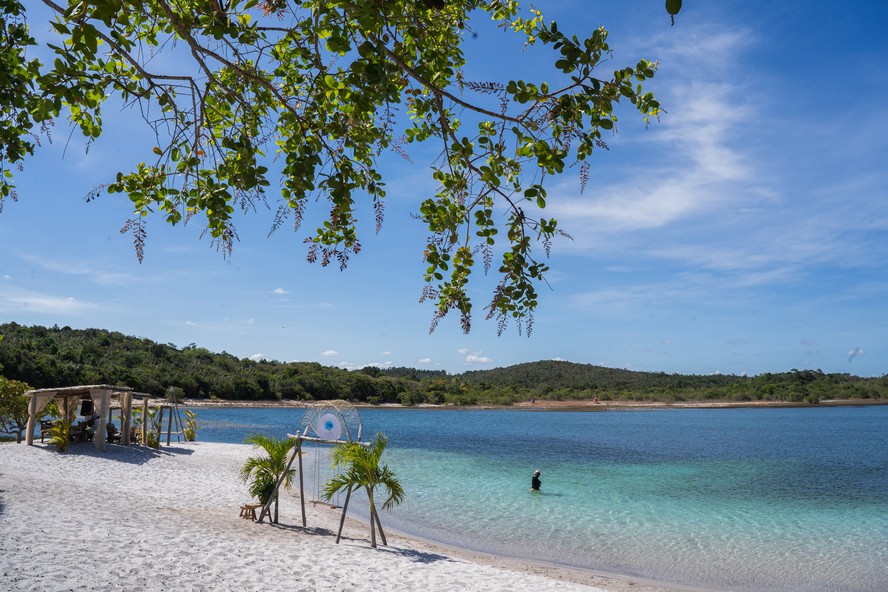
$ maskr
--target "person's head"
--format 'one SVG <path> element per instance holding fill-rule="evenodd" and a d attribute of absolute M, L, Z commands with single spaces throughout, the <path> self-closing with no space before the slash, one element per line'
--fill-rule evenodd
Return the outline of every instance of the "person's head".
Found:
<path fill-rule="evenodd" d="M 542 472 L 538 469 L 534 471 L 534 475 L 537 476 L 539 476 L 541 473 Z"/>

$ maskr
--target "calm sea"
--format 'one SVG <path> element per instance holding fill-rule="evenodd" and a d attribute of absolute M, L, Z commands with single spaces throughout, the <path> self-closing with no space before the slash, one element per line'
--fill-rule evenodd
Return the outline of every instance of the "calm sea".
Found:
<path fill-rule="evenodd" d="M 383 517 L 384 523 L 402 532 L 477 550 L 710 589 L 818 591 L 888 591 L 888 406 L 786 409 L 702 409 L 586 412 L 384 409 L 360 410 L 365 437 L 381 430 L 391 439 L 385 458 L 406 489 L 406 502 Z M 247 434 L 257 432 L 281 436 L 295 431 L 304 411 L 296 409 L 198 409 L 199 440 L 241 443 Z M 542 495 L 528 492 L 532 471 L 542 470 Z M 307 470 L 323 481 L 333 472 L 324 464 Z"/>

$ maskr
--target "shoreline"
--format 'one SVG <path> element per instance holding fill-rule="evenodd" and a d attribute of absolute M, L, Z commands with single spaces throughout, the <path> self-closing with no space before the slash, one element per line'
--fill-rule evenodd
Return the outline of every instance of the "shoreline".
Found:
<path fill-rule="evenodd" d="M 560 581 L 601 588 L 608 592 L 713 592 L 719 589 L 711 587 L 696 587 L 631 575 L 621 574 L 528 558 L 490 553 L 457 546 L 401 531 L 385 526 L 388 538 L 398 540 L 420 544 L 430 549 L 475 563 L 542 576 Z M 348 517 L 347 521 L 364 524 L 356 518 Z"/>
<path fill-rule="evenodd" d="M 11 591 L 192 589 L 197 590 L 282 590 L 375 592 L 379 590 L 473 591 L 530 589 L 557 592 L 673 592 L 689 588 L 526 560 L 491 555 L 424 540 L 387 529 L 389 545 L 370 549 L 367 523 L 348 516 L 340 545 L 335 543 L 341 512 L 323 504 L 306 503 L 307 527 L 301 525 L 298 488 L 282 494 L 279 525 L 258 524 L 237 517 L 238 506 L 249 500 L 246 486 L 238 477 L 239 468 L 254 451 L 250 445 L 198 442 L 154 449 L 110 444 L 107 453 L 98 452 L 91 444 L 72 444 L 67 453 L 59 453 L 48 445 L 0 444 L 0 472 L 4 482 L 0 497 L 0 567 Z"/>
<path fill-rule="evenodd" d="M 679 402 L 580 400 L 539 400 L 534 403 L 523 401 L 508 406 L 502 405 L 421 405 L 409 406 L 393 403 L 377 404 L 355 403 L 354 406 L 360 409 L 382 409 L 405 410 L 417 409 L 430 410 L 519 410 L 542 411 L 587 411 L 592 412 L 614 410 L 708 409 L 765 408 L 805 408 L 859 406 L 877 406 L 888 405 L 888 399 L 830 399 L 815 403 L 776 401 L 683 401 Z M 310 401 L 300 400 L 258 401 L 190 399 L 184 399 L 178 403 L 184 407 L 205 408 L 307 408 L 328 405 L 331 401 L 326 400 Z"/>
<path fill-rule="evenodd" d="M 473 563 L 550 578 L 558 581 L 586 586 L 605 592 L 715 592 L 720 589 L 709 587 L 704 588 L 648 578 L 642 576 L 625 574 L 519 556 L 504 555 L 475 549 L 426 537 L 415 533 L 407 532 L 385 524 L 385 511 L 381 516 L 388 541 L 413 547 L 420 546 L 441 555 L 449 556 Z M 355 529 L 367 531 L 368 518 L 362 509 L 349 512 L 346 518 L 346 524 Z M 314 487 L 309 468 L 311 460 L 307 460 L 306 472 L 309 476 L 305 486 L 307 491 Z M 327 507 L 332 510 L 339 510 L 340 506 L 325 503 L 308 501 L 310 505 Z M 298 495 L 293 502 L 298 504 Z"/>

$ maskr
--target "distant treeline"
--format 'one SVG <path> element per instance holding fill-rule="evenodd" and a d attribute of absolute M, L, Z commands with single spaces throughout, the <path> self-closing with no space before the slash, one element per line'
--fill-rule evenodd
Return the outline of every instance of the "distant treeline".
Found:
<path fill-rule="evenodd" d="M 888 399 L 888 377 L 864 378 L 846 374 L 826 374 L 818 370 L 799 370 L 749 377 L 730 375 L 686 375 L 630 371 L 559 361 L 540 361 L 503 368 L 452 375 L 443 371 L 368 367 L 353 372 L 309 362 L 253 361 L 191 345 L 182 348 L 100 329 L 75 330 L 70 328 L 27 326 L 0 323 L 0 375 L 40 388 L 92 384 L 128 385 L 137 391 L 162 396 L 171 385 L 181 397 L 232 400 L 321 400 L 342 399 L 360 403 L 443 404 L 469 405 L 482 404 L 508 405 L 526 400 L 580 400 L 584 399 L 654 401 L 754 401 L 759 400 L 815 403 L 825 399 Z"/>

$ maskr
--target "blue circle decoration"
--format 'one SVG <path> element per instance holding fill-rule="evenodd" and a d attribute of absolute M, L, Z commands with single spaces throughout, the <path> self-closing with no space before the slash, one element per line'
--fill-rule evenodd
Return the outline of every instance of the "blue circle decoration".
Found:
<path fill-rule="evenodd" d="M 328 440 L 338 440 L 342 433 L 342 421 L 338 414 L 334 411 L 330 411 L 321 415 L 315 424 L 315 431 L 318 437 Z"/>

